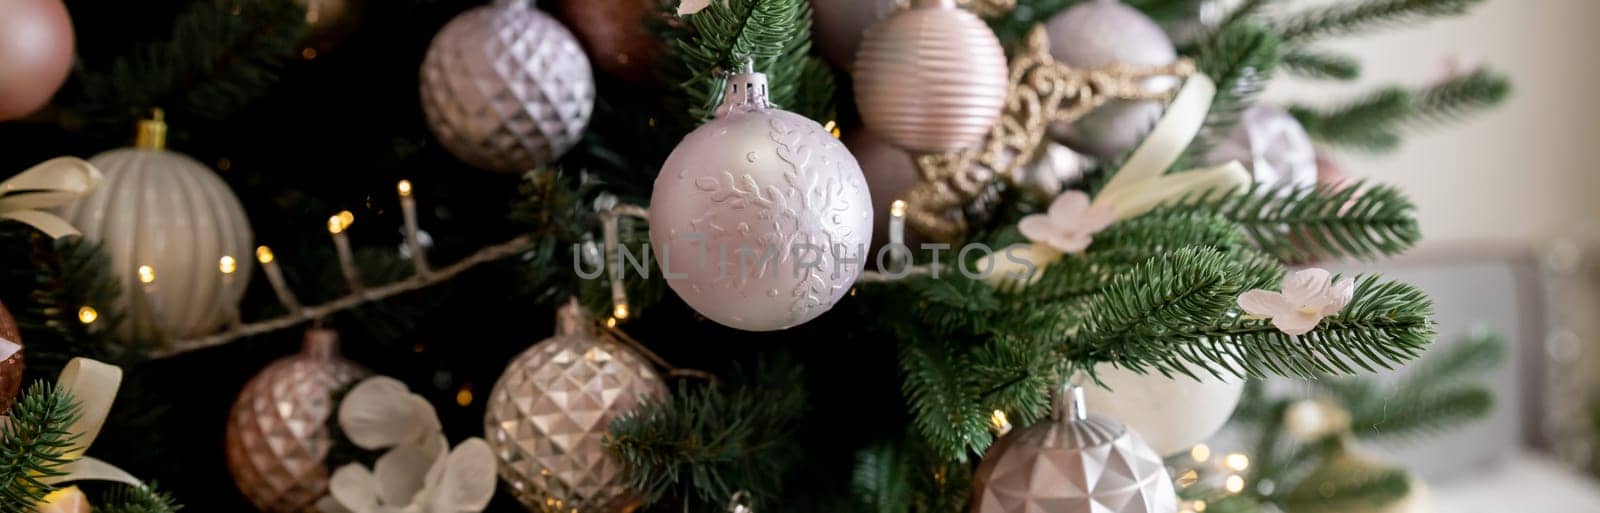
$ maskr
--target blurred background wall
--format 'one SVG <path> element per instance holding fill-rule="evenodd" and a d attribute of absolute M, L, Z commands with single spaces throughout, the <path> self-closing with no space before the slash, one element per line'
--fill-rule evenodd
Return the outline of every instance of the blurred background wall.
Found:
<path fill-rule="evenodd" d="M 1279 80 L 1268 97 L 1325 98 L 1331 102 L 1389 83 L 1422 84 L 1443 76 L 1450 58 L 1467 65 L 1485 63 L 1512 76 L 1515 89 L 1508 103 L 1466 123 L 1416 133 L 1394 154 L 1374 158 L 1340 155 L 1347 173 L 1401 186 L 1419 205 L 1419 217 L 1425 236 L 1423 247 L 1453 246 L 1460 242 L 1536 242 L 1563 235 L 1600 234 L 1599 174 L 1594 167 L 1600 160 L 1600 56 L 1600 33 L 1593 25 L 1600 17 L 1600 0 L 1491 0 L 1467 17 L 1433 23 L 1423 28 L 1382 32 L 1369 37 L 1343 38 L 1328 47 L 1353 54 L 1366 66 L 1359 82 L 1341 83 Z M 1331 2 L 1324 0 L 1294 0 L 1289 7 Z"/>

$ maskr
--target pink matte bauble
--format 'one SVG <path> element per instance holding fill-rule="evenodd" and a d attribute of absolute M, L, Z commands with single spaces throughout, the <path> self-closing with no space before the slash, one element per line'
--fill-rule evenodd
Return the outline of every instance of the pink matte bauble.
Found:
<path fill-rule="evenodd" d="M 1068 66 L 1081 69 L 1100 69 L 1119 63 L 1136 67 L 1155 67 L 1173 63 L 1178 57 L 1173 44 L 1159 25 L 1137 9 L 1115 0 L 1093 0 L 1081 2 L 1051 18 L 1045 25 L 1050 41 L 1052 57 Z M 1134 148 L 1162 116 L 1164 108 L 1158 101 L 1130 101 L 1116 100 L 1103 105 L 1071 124 L 1060 123 L 1051 127 L 1051 135 L 1074 150 L 1103 159 L 1114 158 Z M 1175 86 L 1178 81 L 1171 77 L 1154 77 L 1142 84 L 1147 91 L 1160 92 Z"/>
<path fill-rule="evenodd" d="M 64 4 L 59 0 L 0 0 L 0 121 L 17 119 L 41 109 L 63 84 L 72 66 L 74 53 L 74 36 L 72 24 Z"/>
<path fill-rule="evenodd" d="M 812 44 L 820 55 L 832 65 L 846 70 L 850 69 L 865 32 L 868 27 L 889 17 L 897 8 L 897 0 L 810 0 L 813 10 L 813 33 Z"/>
<path fill-rule="evenodd" d="M 888 243 L 888 224 L 891 204 L 897 199 L 904 199 L 905 193 L 919 181 L 917 167 L 913 158 L 903 150 L 893 147 L 862 127 L 845 134 L 842 141 L 859 163 L 865 177 L 872 203 L 875 220 L 870 252 L 875 257 L 879 249 Z M 923 240 L 912 230 L 907 229 L 905 243 L 913 249 Z"/>
<path fill-rule="evenodd" d="M 1004 108 L 1009 80 L 1006 57 L 996 36 L 979 17 L 955 7 L 954 0 L 917 0 L 912 8 L 900 11 L 868 29 L 857 54 L 853 71 L 856 103 L 865 124 L 889 143 L 913 153 L 946 153 L 979 146 Z"/>

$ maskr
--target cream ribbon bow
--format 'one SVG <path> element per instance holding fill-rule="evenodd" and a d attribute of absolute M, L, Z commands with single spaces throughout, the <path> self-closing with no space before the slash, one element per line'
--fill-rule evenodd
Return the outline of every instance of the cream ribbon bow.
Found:
<path fill-rule="evenodd" d="M 79 419 L 68 429 L 75 437 L 65 457 L 72 461 L 63 466 L 64 475 L 41 479 L 43 483 L 52 485 L 66 482 L 88 480 L 111 481 L 138 487 L 143 485 L 137 478 L 109 463 L 84 455 L 101 430 L 113 404 L 122 379 L 122 370 L 118 367 L 87 358 L 74 358 L 66 366 L 58 378 L 58 387 L 72 395 L 79 405 Z"/>
<path fill-rule="evenodd" d="M 68 204 L 88 193 L 102 178 L 101 172 L 87 161 L 73 157 L 59 157 L 34 166 L 0 184 L 0 219 L 11 219 L 31 225 L 53 238 L 80 234 L 70 223 L 56 215 L 43 210 Z"/>
<path fill-rule="evenodd" d="M 1218 166 L 1167 174 L 1166 170 L 1177 161 L 1202 128 L 1216 93 L 1216 85 L 1202 73 L 1189 77 L 1162 117 L 1140 145 L 1091 202 L 1089 209 L 1109 208 L 1115 212 L 1115 220 L 1126 220 L 1146 213 L 1160 205 L 1195 195 L 1246 188 L 1252 182 L 1251 174 L 1237 160 Z M 1060 258 L 1063 254 L 1045 243 L 1014 244 L 1001 251 L 1007 258 L 986 257 L 990 262 L 980 263 L 980 269 L 992 264 L 988 282 L 998 284 L 1027 275 L 1027 285 L 1041 277 L 1040 268 Z"/>

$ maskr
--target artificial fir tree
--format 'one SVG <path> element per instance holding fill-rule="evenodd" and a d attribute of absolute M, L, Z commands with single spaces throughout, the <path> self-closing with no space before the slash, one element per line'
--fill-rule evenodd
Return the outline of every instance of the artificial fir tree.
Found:
<path fill-rule="evenodd" d="M 1031 285 L 989 283 L 953 273 L 858 284 L 830 313 L 786 331 L 757 333 L 731 330 L 701 317 L 669 292 L 661 273 L 580 279 L 577 272 L 607 258 L 606 239 L 637 256 L 649 245 L 647 224 L 624 215 L 610 238 L 603 227 L 618 204 L 647 206 L 656 175 L 678 140 L 715 115 L 729 76 L 745 59 L 768 77 L 770 100 L 833 131 L 860 130 L 849 74 L 812 55 L 810 6 L 803 0 L 714 0 L 694 14 L 679 15 L 677 2 L 661 2 L 661 16 L 638 20 L 666 43 L 650 82 L 595 74 L 594 111 L 581 140 L 555 163 L 518 177 L 484 172 L 455 159 L 431 134 L 418 97 L 419 67 L 436 30 L 476 2 L 369 2 L 356 13 L 352 34 L 336 42 L 306 40 L 307 12 L 293 1 L 170 0 L 115 4 L 71 0 L 79 65 L 48 108 L 19 122 L 0 123 L 0 169 L 19 169 L 62 154 L 89 156 L 126 143 L 130 126 L 153 108 L 165 109 L 170 144 L 215 169 L 242 200 L 256 234 L 302 306 L 350 298 L 354 287 L 418 281 L 417 245 L 402 245 L 407 207 L 394 196 L 396 181 L 407 179 L 434 276 L 401 293 L 326 311 L 316 322 L 340 330 L 347 357 L 404 382 L 434 405 L 452 442 L 483 433 L 484 399 L 512 357 L 553 333 L 549 312 L 572 296 L 659 356 L 673 394 L 614 421 L 608 450 L 649 511 L 717 511 L 742 490 L 760 511 L 955 512 L 967 507 L 975 463 L 994 439 L 993 411 L 1022 426 L 1044 417 L 1057 381 L 1101 363 L 1162 375 L 1319 376 L 1353 374 L 1399 365 L 1421 354 L 1433 336 L 1428 298 L 1409 285 L 1369 276 L 1356 280 L 1351 303 L 1305 335 L 1289 336 L 1266 321 L 1241 317 L 1235 301 L 1245 290 L 1278 288 L 1291 261 L 1392 256 L 1414 245 L 1420 235 L 1404 192 L 1382 185 L 1331 186 L 1265 184 L 1173 200 L 1109 225 L 1081 252 L 1056 258 Z M 238 390 L 266 363 L 294 351 L 301 335 L 295 328 L 179 340 L 181 351 L 150 351 L 152 341 L 116 340 L 121 289 L 102 251 L 78 238 L 49 239 L 20 223 L 0 223 L 0 299 L 13 310 L 26 339 L 30 379 L 51 379 L 71 357 L 86 356 L 122 365 L 129 376 L 94 453 L 173 492 L 119 488 L 97 498 L 105 511 L 239 511 L 250 508 L 223 470 L 223 422 Z M 1188 0 L 1129 0 L 1132 5 L 1181 36 L 1178 47 L 1218 88 L 1199 135 L 1173 170 L 1185 170 L 1234 128 L 1276 72 L 1341 81 L 1360 75 L 1360 62 L 1318 46 L 1325 40 L 1467 12 L 1472 0 L 1363 0 L 1305 12 L 1270 0 L 1237 1 L 1218 18 L 1197 22 L 1201 2 Z M 1388 87 L 1336 107 L 1289 107 L 1314 140 L 1330 147 L 1390 150 L 1406 131 L 1467 115 L 1504 99 L 1507 83 L 1493 72 L 1477 69 L 1422 88 Z M 70 418 L 70 397 L 37 386 L 24 394 L 3 434 L 6 508 L 21 510 L 49 490 L 33 478 L 63 464 L 55 441 Z M 996 190 L 983 215 L 970 218 L 954 242 L 1004 247 L 1025 240 L 1016 223 L 1049 204 L 1014 190 Z M 1013 9 L 974 1 L 1011 56 L 1022 50 L 1033 27 L 1079 2 L 1071 0 L 1019 0 Z M 258 278 L 238 310 L 243 322 L 298 314 Z M 1112 186 L 1121 158 L 1089 168 L 1070 188 L 1094 195 Z M 325 226 L 343 210 L 353 217 L 338 226 L 354 250 L 343 256 L 329 244 Z M 947 253 L 917 255 L 916 266 L 969 264 Z M 488 511 L 518 511 L 509 494 L 500 493 Z M 336 449 L 334 467 L 370 456 Z M 474 265 L 441 278 L 445 265 L 460 260 Z M 617 310 L 617 285 L 628 300 Z"/>

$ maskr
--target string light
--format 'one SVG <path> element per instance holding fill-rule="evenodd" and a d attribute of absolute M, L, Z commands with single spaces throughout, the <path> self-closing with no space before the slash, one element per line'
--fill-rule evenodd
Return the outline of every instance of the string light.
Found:
<path fill-rule="evenodd" d="M 1197 444 L 1191 449 L 1190 454 L 1191 458 L 1196 462 L 1201 463 L 1206 462 L 1211 457 L 1211 450 L 1208 445 L 1201 443 L 1203 444 Z"/>
<path fill-rule="evenodd" d="M 612 317 L 616 320 L 626 320 L 629 316 L 629 309 L 627 304 L 618 304 L 614 306 Z"/>
<path fill-rule="evenodd" d="M 153 283 L 156 279 L 156 275 L 153 267 L 146 265 L 142 265 L 137 268 L 137 274 L 141 283 L 148 284 Z"/>
<path fill-rule="evenodd" d="M 256 257 L 258 261 L 263 264 L 268 264 L 274 262 L 274 255 L 270 248 L 264 245 L 256 247 Z"/>
<path fill-rule="evenodd" d="M 317 56 L 317 52 L 314 48 L 306 47 L 301 52 L 301 56 L 306 60 L 314 60 Z"/>
<path fill-rule="evenodd" d="M 398 182 L 397 187 L 398 192 L 401 197 L 408 197 L 412 194 L 413 188 L 412 183 L 408 180 L 403 179 Z"/>
<path fill-rule="evenodd" d="M 1244 488 L 1244 479 L 1238 475 L 1228 475 L 1224 482 L 1224 487 L 1227 492 L 1233 494 L 1240 493 Z"/>
<path fill-rule="evenodd" d="M 348 224 L 344 221 L 342 217 L 338 215 L 334 215 L 329 218 L 327 224 L 327 228 L 330 234 L 334 234 L 336 235 L 342 233 L 347 228 Z"/>
<path fill-rule="evenodd" d="M 228 255 L 224 255 L 219 260 L 219 270 L 224 274 L 231 274 L 237 271 L 237 263 L 235 258 Z"/>
<path fill-rule="evenodd" d="M 609 328 L 615 328 L 617 324 L 617 319 L 614 317 L 608 317 L 605 321 L 605 325 Z"/>
<path fill-rule="evenodd" d="M 907 207 L 907 206 L 905 201 L 896 199 L 891 203 L 890 214 L 895 217 L 904 217 Z"/>
<path fill-rule="evenodd" d="M 337 215 L 341 220 L 344 226 L 347 228 L 352 225 L 355 219 L 353 213 L 348 210 L 341 210 Z"/>
<path fill-rule="evenodd" d="M 82 306 L 78 311 L 78 318 L 82 324 L 88 325 L 93 323 L 98 319 L 99 315 L 96 309 L 90 306 Z"/>
<path fill-rule="evenodd" d="M 1245 455 L 1241 453 L 1233 453 L 1226 456 L 1223 463 L 1232 470 L 1241 472 L 1247 469 L 1249 465 L 1249 458 Z"/>
<path fill-rule="evenodd" d="M 824 130 L 828 132 L 837 139 L 841 137 L 841 132 L 835 120 L 830 120 L 823 126 Z"/>
<path fill-rule="evenodd" d="M 1012 428 L 1007 416 L 1003 410 L 997 409 L 993 411 L 989 420 L 991 429 L 996 432 L 1002 435 L 1009 432 Z"/>
<path fill-rule="evenodd" d="M 459 406 L 466 407 L 473 403 L 474 396 L 470 384 L 463 384 L 458 390 L 456 397 L 456 401 Z"/>
<path fill-rule="evenodd" d="M 1203 513 L 1207 507 L 1207 503 L 1203 500 L 1196 500 L 1191 505 L 1192 509 L 1197 513 Z"/>

